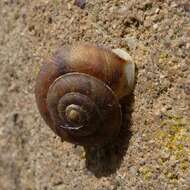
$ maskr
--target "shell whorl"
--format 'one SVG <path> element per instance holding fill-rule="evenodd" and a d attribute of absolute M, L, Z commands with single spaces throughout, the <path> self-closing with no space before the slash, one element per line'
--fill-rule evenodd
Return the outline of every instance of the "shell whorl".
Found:
<path fill-rule="evenodd" d="M 114 92 L 119 99 L 124 96 L 130 93 L 134 86 L 134 65 L 128 53 L 123 50 L 119 49 L 110 50 L 106 48 L 93 45 L 86 43 L 84 44 L 80 44 L 64 48 L 60 48 L 55 54 L 52 59 L 52 63 L 57 63 L 61 67 L 60 70 L 62 70 L 66 73 L 75 72 L 79 72 L 88 74 L 97 78 L 105 82 Z"/>
<path fill-rule="evenodd" d="M 119 103 L 112 90 L 106 85 L 101 81 L 90 75 L 74 72 L 72 73 L 66 74 L 60 77 L 50 86 L 47 97 L 47 106 L 57 134 L 62 137 L 66 132 L 69 136 L 68 141 L 75 143 L 84 144 L 102 144 L 114 138 L 114 136 L 118 134 L 120 128 L 121 122 L 121 112 Z M 71 117 L 71 110 L 73 113 Z"/>

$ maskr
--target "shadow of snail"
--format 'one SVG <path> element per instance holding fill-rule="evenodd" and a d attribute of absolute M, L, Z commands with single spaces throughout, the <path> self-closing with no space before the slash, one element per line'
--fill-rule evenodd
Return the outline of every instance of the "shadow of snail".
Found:
<path fill-rule="evenodd" d="M 127 109 L 130 109 L 133 96 L 129 97 L 134 87 L 135 81 L 135 66 L 132 61 L 130 56 L 124 51 L 119 49 L 110 50 L 106 48 L 86 43 L 79 43 L 75 45 L 63 47 L 56 51 L 52 57 L 43 63 L 37 78 L 35 92 L 36 100 L 39 111 L 46 124 L 64 141 L 70 142 L 75 144 L 84 146 L 87 154 L 87 161 L 91 154 L 90 152 L 104 150 L 99 147 L 106 147 L 114 142 L 117 138 L 122 128 L 121 128 L 123 121 L 125 124 L 125 114 L 121 113 L 126 111 L 122 109 L 122 103 L 126 109 L 126 103 L 124 103 L 127 96 Z M 128 119 L 128 123 L 130 123 L 129 118 Z M 118 152 L 120 147 L 118 147 Z"/>

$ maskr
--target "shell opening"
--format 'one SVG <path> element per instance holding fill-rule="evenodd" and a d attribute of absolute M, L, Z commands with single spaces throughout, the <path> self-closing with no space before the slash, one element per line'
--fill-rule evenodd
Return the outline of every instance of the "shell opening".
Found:
<path fill-rule="evenodd" d="M 125 76 L 127 81 L 128 86 L 131 92 L 131 90 L 133 90 L 135 82 L 135 64 L 130 62 L 131 63 L 126 64 L 125 68 L 124 69 Z"/>
<path fill-rule="evenodd" d="M 126 81 L 126 86 L 124 83 L 123 86 L 124 84 L 123 90 L 127 93 L 123 93 L 126 95 L 130 93 L 133 89 L 135 84 L 135 65 L 132 60 L 131 56 L 125 51 L 121 49 L 113 49 L 112 51 L 122 59 L 126 61 L 126 63 L 124 67 L 124 81 L 122 81 L 122 83 Z"/>

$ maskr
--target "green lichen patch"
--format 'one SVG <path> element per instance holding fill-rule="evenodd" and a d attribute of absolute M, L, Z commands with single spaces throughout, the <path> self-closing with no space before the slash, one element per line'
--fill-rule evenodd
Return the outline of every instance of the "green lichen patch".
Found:
<path fill-rule="evenodd" d="M 148 180 L 152 177 L 154 172 L 153 168 L 147 165 L 145 165 L 141 167 L 140 166 L 139 173 L 144 179 L 144 180 Z"/>
<path fill-rule="evenodd" d="M 189 120 L 178 116 L 168 115 L 167 115 L 165 120 L 161 122 L 160 127 L 155 133 L 154 136 L 156 142 L 159 147 L 161 156 L 159 159 L 159 163 L 162 169 L 160 171 L 164 173 L 165 177 L 166 177 L 171 180 L 177 180 L 179 176 L 179 175 L 183 174 L 188 171 L 188 170 L 190 166 L 190 132 L 189 127 L 190 129 L 190 124 Z"/>

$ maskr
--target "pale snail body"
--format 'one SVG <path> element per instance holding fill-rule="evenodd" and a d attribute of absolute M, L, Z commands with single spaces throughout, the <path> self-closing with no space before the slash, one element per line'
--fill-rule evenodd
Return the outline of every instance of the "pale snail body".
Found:
<path fill-rule="evenodd" d="M 134 86 L 134 65 L 127 53 L 119 49 L 112 51 L 105 48 L 89 44 L 78 44 L 74 46 L 63 47 L 56 52 L 51 59 L 44 63 L 38 75 L 35 92 L 38 108 L 43 118 L 53 131 L 64 140 L 77 144 L 86 145 L 95 145 L 104 144 L 115 138 L 119 134 L 122 119 L 122 115 L 119 100 L 124 96 L 131 92 Z"/>

